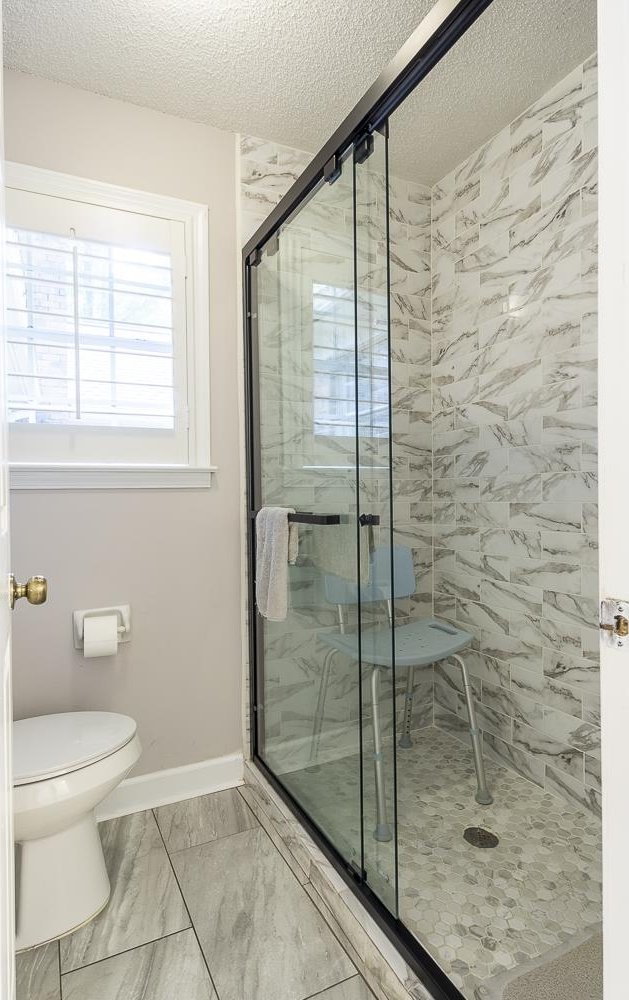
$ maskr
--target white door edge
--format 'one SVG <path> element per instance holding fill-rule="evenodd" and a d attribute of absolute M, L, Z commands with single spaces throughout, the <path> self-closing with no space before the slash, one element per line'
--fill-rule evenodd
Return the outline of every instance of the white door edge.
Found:
<path fill-rule="evenodd" d="M 600 154 L 599 355 L 600 588 L 602 598 L 629 599 L 629 467 L 627 447 L 629 424 L 629 130 L 627 120 L 629 101 L 629 6 L 625 0 L 599 0 L 599 150 Z M 621 1000 L 628 994 L 627 939 L 629 920 L 629 646 L 616 649 L 603 645 L 601 652 L 602 741 L 604 1000 Z"/>

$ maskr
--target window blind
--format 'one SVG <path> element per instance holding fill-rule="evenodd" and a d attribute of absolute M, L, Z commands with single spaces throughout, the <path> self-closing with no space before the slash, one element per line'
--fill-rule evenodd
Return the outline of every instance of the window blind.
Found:
<path fill-rule="evenodd" d="M 173 343 L 173 288 L 171 254 L 10 227 L 7 231 L 7 285 L 8 405 L 10 423 L 104 427 L 173 429 L 175 424 L 174 352 Z"/>
<path fill-rule="evenodd" d="M 360 436 L 385 437 L 389 435 L 387 305 L 385 296 L 369 296 L 367 325 L 359 324 L 359 354 L 358 377 L 356 381 L 354 289 L 313 283 L 314 434 L 325 436 L 353 436 L 356 432 L 356 393 L 358 398 L 358 422 Z M 364 297 L 360 297 L 358 307 L 365 306 Z"/>

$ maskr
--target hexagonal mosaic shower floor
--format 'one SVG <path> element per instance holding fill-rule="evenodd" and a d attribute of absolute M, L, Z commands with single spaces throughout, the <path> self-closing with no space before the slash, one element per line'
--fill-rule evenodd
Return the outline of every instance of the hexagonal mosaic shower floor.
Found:
<path fill-rule="evenodd" d="M 492 987 L 493 978 L 548 954 L 597 925 L 601 918 L 601 850 L 599 821 L 490 761 L 486 762 L 488 782 L 495 800 L 491 806 L 480 806 L 474 801 L 475 780 L 470 749 L 442 731 L 432 727 L 414 733 L 414 747 L 398 751 L 399 916 L 469 1000 L 499 996 Z M 282 780 L 346 854 L 356 856 L 360 823 L 355 791 L 358 759 L 353 757 L 323 764 L 314 770 L 286 773 Z M 373 887 L 386 901 L 390 897 L 391 845 L 376 843 L 367 830 L 365 841 L 366 866 Z M 499 836 L 497 848 L 479 849 L 464 841 L 463 832 L 468 826 L 481 826 Z M 365 815 L 371 827 L 373 816 L 373 786 L 370 769 L 365 771 Z"/>

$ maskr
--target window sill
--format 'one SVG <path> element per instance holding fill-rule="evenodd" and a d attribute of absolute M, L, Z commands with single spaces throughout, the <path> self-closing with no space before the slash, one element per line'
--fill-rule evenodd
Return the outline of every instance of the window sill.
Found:
<path fill-rule="evenodd" d="M 211 487 L 212 474 L 217 470 L 214 466 L 205 467 L 171 466 L 106 465 L 38 464 L 11 463 L 10 468 L 10 489 L 15 491 L 26 490 L 69 490 L 170 489 L 206 489 Z"/>

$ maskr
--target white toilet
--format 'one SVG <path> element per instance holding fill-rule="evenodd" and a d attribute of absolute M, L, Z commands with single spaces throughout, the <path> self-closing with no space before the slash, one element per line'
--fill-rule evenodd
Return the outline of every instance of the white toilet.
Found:
<path fill-rule="evenodd" d="M 95 808 L 122 780 L 139 759 L 141 748 L 134 720 L 126 716 L 105 712 L 71 712 L 16 721 L 13 728 L 13 774 L 14 836 L 16 844 L 17 951 L 28 949 L 69 933 L 94 917 L 108 902 L 110 887 L 94 813 Z"/>

